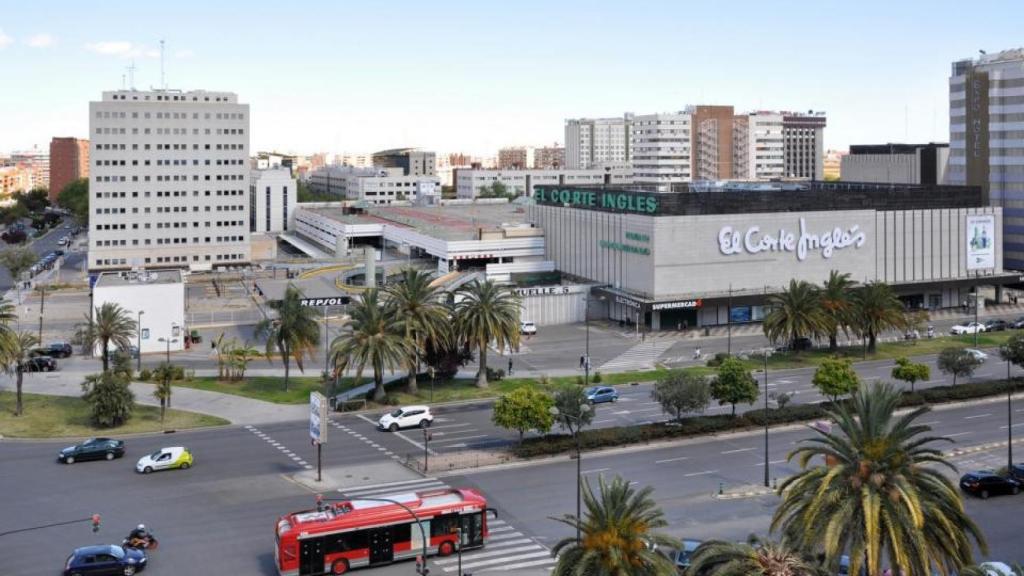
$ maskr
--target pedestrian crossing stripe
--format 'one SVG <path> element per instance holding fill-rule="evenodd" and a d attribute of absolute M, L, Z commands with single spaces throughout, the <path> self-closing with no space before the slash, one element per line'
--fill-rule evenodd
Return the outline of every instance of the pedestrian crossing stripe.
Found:
<path fill-rule="evenodd" d="M 666 340 L 664 341 L 653 341 L 638 343 L 618 356 L 600 366 L 599 370 L 648 369 L 653 368 L 659 357 L 674 345 L 674 341 Z"/>

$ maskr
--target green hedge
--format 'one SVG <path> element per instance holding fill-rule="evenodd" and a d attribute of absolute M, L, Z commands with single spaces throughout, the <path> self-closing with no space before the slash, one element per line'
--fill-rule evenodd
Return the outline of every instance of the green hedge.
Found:
<path fill-rule="evenodd" d="M 781 409 L 758 409 L 748 411 L 735 417 L 729 415 L 697 416 L 686 418 L 680 423 L 658 423 L 630 426 L 587 429 L 580 432 L 580 444 L 584 450 L 627 445 L 661 440 L 699 436 L 764 426 L 766 417 L 769 425 L 782 425 L 823 419 L 832 403 L 825 402 L 818 404 L 805 404 L 789 405 Z M 1014 379 L 1009 381 L 1001 380 L 926 388 L 912 393 L 906 391 L 900 405 L 904 407 L 955 402 L 1006 394 L 1008 390 L 1024 391 L 1024 379 Z M 530 438 L 510 450 L 515 456 L 525 458 L 563 453 L 573 450 L 575 445 L 571 436 L 564 434 L 550 434 L 542 437 Z"/>

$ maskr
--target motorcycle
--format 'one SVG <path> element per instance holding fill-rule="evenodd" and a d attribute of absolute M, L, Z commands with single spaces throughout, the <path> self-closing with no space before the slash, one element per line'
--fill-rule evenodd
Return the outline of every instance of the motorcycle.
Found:
<path fill-rule="evenodd" d="M 147 536 L 141 538 L 137 537 L 129 536 L 123 539 L 122 544 L 123 547 L 131 548 L 141 550 L 154 550 L 158 548 L 159 544 L 157 539 L 151 534 L 147 534 Z"/>

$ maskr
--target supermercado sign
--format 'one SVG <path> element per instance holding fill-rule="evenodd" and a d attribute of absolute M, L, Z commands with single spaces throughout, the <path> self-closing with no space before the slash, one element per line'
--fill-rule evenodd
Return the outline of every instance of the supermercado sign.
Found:
<path fill-rule="evenodd" d="M 724 256 L 744 253 L 757 254 L 764 252 L 794 252 L 798 261 L 804 261 L 810 252 L 818 252 L 825 259 L 831 258 L 836 251 L 851 247 L 855 249 L 863 246 L 866 240 L 865 234 L 857 224 L 845 229 L 837 227 L 816 232 L 809 230 L 805 219 L 800 217 L 798 230 L 791 231 L 781 228 L 777 231 L 762 232 L 761 226 L 752 226 L 743 231 L 730 226 L 723 226 L 718 233 L 719 250 Z"/>
<path fill-rule="evenodd" d="M 659 200 L 655 195 L 624 191 L 604 190 L 593 190 L 573 188 L 551 188 L 535 187 L 534 201 L 539 204 L 560 205 L 583 208 L 628 212 L 642 214 L 657 214 L 659 207 Z"/>

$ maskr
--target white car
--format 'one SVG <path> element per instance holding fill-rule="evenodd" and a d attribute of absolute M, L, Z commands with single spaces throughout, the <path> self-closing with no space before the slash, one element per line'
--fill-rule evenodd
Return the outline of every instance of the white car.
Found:
<path fill-rule="evenodd" d="M 526 335 L 535 335 L 537 332 L 537 328 L 534 322 L 530 321 L 525 321 L 520 323 L 520 330 L 521 334 Z"/>
<path fill-rule="evenodd" d="M 971 322 L 967 324 L 962 324 L 954 325 L 949 332 L 953 335 L 959 335 L 981 333 L 987 331 L 983 324 L 976 322 Z"/>
<path fill-rule="evenodd" d="M 424 405 L 416 405 L 397 408 L 393 411 L 384 415 L 378 420 L 378 429 L 394 432 L 401 428 L 416 427 L 426 428 L 430 426 L 434 418 L 430 411 L 429 407 Z"/>
<path fill-rule="evenodd" d="M 987 359 L 989 355 L 978 349 L 971 349 L 969 348 L 964 350 L 976 359 L 980 363 L 984 363 Z"/>
<path fill-rule="evenodd" d="M 186 447 L 166 447 L 158 450 L 139 459 L 136 466 L 136 472 L 147 474 L 156 471 L 176 468 L 187 469 L 193 465 L 193 457 L 191 453 Z"/>

